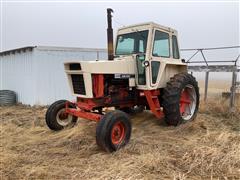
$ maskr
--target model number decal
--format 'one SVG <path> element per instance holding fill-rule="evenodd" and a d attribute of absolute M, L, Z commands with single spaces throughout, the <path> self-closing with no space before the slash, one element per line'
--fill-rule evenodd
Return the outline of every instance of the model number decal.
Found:
<path fill-rule="evenodd" d="M 133 78 L 136 76 L 132 74 L 115 74 L 114 77 L 117 78 L 125 78 L 123 79 Z"/>

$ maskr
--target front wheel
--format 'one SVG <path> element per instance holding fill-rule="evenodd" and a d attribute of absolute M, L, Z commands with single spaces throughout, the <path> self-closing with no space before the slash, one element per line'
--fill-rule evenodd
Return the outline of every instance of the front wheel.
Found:
<path fill-rule="evenodd" d="M 197 114 L 199 106 L 199 91 L 198 84 L 194 77 L 190 74 L 184 73 L 179 73 L 181 74 L 177 74 L 173 77 L 171 79 L 167 84 L 168 85 L 164 88 L 162 100 L 163 100 L 162 107 L 163 105 L 163 109 L 165 116 L 165 120 L 167 124 L 176 126 L 182 123 L 188 122 L 194 120 Z"/>
<path fill-rule="evenodd" d="M 73 116 L 65 112 L 65 105 L 67 101 L 65 100 L 61 100 L 57 101 L 51 105 L 49 107 L 46 113 L 45 117 L 47 126 L 52 130 L 59 131 L 57 130 L 61 130 L 66 127 L 75 125 L 76 121 L 77 121 L 77 117 L 75 116 Z M 71 105 L 69 105 L 70 108 L 75 108 Z"/>
<path fill-rule="evenodd" d="M 129 142 L 131 134 L 131 123 L 126 113 L 123 112 L 118 110 L 116 110 L 108 113 L 104 115 L 100 121 L 98 123 L 96 129 L 96 141 L 99 146 L 106 151 L 111 152 L 115 151 L 121 148 L 127 144 Z"/>

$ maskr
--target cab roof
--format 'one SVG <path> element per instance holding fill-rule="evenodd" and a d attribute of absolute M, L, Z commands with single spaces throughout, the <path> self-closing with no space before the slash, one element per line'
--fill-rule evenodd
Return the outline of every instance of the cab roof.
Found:
<path fill-rule="evenodd" d="M 118 29 L 118 31 L 124 31 L 128 29 L 135 28 L 147 28 L 145 29 L 152 28 L 158 28 L 169 32 L 173 32 L 173 33 L 177 34 L 177 31 L 175 29 L 168 27 L 152 22 L 146 22 L 144 23 L 136 24 L 128 26 L 125 26 Z"/>

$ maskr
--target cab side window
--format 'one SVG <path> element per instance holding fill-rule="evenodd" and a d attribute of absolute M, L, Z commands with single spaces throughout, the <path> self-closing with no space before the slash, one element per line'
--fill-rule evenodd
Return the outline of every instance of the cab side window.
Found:
<path fill-rule="evenodd" d="M 155 31 L 155 34 L 153 48 L 153 56 L 162 57 L 170 57 L 169 39 L 169 34 L 164 32 L 159 31 Z"/>
<path fill-rule="evenodd" d="M 159 70 L 160 64 L 160 62 L 158 61 L 152 61 L 151 64 L 152 78 L 152 83 L 155 84 L 157 80 Z"/>
<path fill-rule="evenodd" d="M 174 34 L 172 37 L 172 44 L 173 58 L 175 59 L 179 59 L 180 58 L 179 51 L 178 47 L 177 38 Z"/>

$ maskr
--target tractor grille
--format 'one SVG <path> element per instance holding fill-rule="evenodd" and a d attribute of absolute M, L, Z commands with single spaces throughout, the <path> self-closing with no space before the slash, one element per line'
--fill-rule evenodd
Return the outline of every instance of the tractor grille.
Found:
<path fill-rule="evenodd" d="M 86 95 L 85 86 L 83 76 L 82 74 L 72 74 L 71 76 L 73 88 L 73 90 L 75 94 L 79 94 Z"/>

